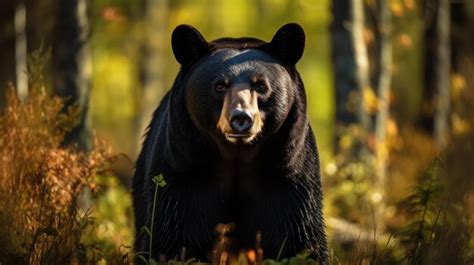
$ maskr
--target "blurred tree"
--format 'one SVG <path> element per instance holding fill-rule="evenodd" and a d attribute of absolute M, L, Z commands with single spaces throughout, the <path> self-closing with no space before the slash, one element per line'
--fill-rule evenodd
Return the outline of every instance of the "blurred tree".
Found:
<path fill-rule="evenodd" d="M 469 87 L 471 91 L 474 86 L 474 2 L 464 0 L 451 3 L 451 52 L 452 75 L 451 80 L 452 101 L 451 110 L 451 131 L 453 135 L 465 133 L 471 127 L 469 122 L 471 109 L 464 103 L 469 100 Z"/>
<path fill-rule="evenodd" d="M 350 234 L 372 234 L 371 229 L 366 231 L 363 228 L 376 226 L 376 233 L 384 231 L 383 210 L 379 211 L 379 206 L 383 206 L 384 188 L 384 179 L 374 179 L 374 160 L 368 136 L 373 134 L 372 121 L 371 115 L 373 102 L 368 101 L 377 101 L 370 82 L 369 59 L 365 37 L 365 0 L 332 0 L 333 21 L 331 27 L 333 68 L 335 77 L 336 103 L 336 137 L 335 152 L 342 158 L 337 162 L 339 182 L 341 187 L 348 184 L 353 188 L 352 194 L 353 198 L 348 205 L 355 206 L 340 216 L 347 219 L 329 223 L 335 231 L 343 226 L 334 224 L 355 221 L 362 226 L 360 228 L 348 223 L 346 227 L 351 229 Z M 390 14 L 385 12 L 377 16 L 377 21 L 384 20 L 384 28 L 380 30 L 380 54 L 375 54 L 384 62 L 376 62 L 377 67 L 380 63 L 379 79 L 376 85 L 380 90 L 380 94 L 386 98 L 390 84 L 390 77 L 389 68 L 381 67 L 391 59 L 391 47 L 385 41 L 390 42 Z M 388 109 L 378 118 L 384 127 Z M 362 239 L 352 236 L 349 240 L 353 243 Z M 356 215 L 356 220 L 351 220 L 351 212 Z M 361 183 L 360 187 L 351 183 Z M 380 131 L 381 136 L 385 131 Z"/>
<path fill-rule="evenodd" d="M 356 124 L 360 124 L 367 132 L 370 127 L 370 122 L 369 117 L 364 107 L 363 95 L 365 89 L 370 89 L 369 78 L 367 50 L 363 39 L 364 21 L 364 0 L 334 0 L 332 3 L 333 20 L 331 25 L 332 51 L 332 57 L 335 77 L 336 101 L 336 134 L 340 134 L 344 127 Z M 336 137 L 337 144 L 340 137 Z"/>
<path fill-rule="evenodd" d="M 0 70 L 0 107 L 4 107 L 3 106 L 5 99 L 7 84 L 13 80 L 15 76 L 15 53 L 13 52 L 15 49 L 15 40 L 14 19 L 15 1 L 11 0 L 2 0 L 0 3 Z"/>
<path fill-rule="evenodd" d="M 451 5 L 449 0 L 438 0 L 438 12 L 436 27 L 437 40 L 436 55 L 436 61 L 437 59 L 435 75 L 436 79 L 435 85 L 436 97 L 435 110 L 436 108 L 435 117 L 434 137 L 439 148 L 443 148 L 447 143 L 447 138 L 449 129 L 450 99 L 451 101 L 450 90 L 450 73 L 451 69 L 450 64 L 450 52 L 451 48 L 450 43 L 450 19 Z"/>
<path fill-rule="evenodd" d="M 14 17 L 15 35 L 15 51 L 16 87 L 19 98 L 23 100 L 28 96 L 28 83 L 26 71 L 27 69 L 27 48 L 26 25 L 26 10 L 25 5 L 23 1 L 17 1 L 17 4 Z"/>
<path fill-rule="evenodd" d="M 90 134 L 87 116 L 90 86 L 91 64 L 88 44 L 89 32 L 89 26 L 87 10 L 88 0 L 57 0 L 56 19 L 55 32 L 52 51 L 53 85 L 55 93 L 61 97 L 66 98 L 66 104 L 65 108 L 76 105 L 80 108 L 79 122 L 65 138 L 65 144 L 77 144 L 80 149 L 86 150 L 90 149 L 89 138 Z"/>
<path fill-rule="evenodd" d="M 433 120 L 434 106 L 434 91 L 435 81 L 434 74 L 436 62 L 436 45 L 437 39 L 436 35 L 437 7 L 438 0 L 424 0 L 422 9 L 424 18 L 424 47 L 423 51 L 424 63 L 424 73 L 423 80 L 424 78 L 423 95 L 423 107 L 418 121 L 421 128 L 430 134 L 433 130 L 434 126 Z"/>
<path fill-rule="evenodd" d="M 56 10 L 57 0 L 51 0 L 33 1 L 23 0 L 27 11 L 26 14 L 26 21 L 27 49 L 29 55 L 40 50 L 46 51 L 49 53 L 51 49 L 55 31 L 54 28 L 56 24 L 57 20 Z M 51 64 L 48 59 L 44 66 L 45 70 L 48 74 L 44 76 L 46 85 L 50 87 L 51 83 L 50 68 Z"/>
<path fill-rule="evenodd" d="M 390 105 L 389 98 L 391 82 L 392 50 L 392 38 L 391 34 L 392 30 L 391 12 L 388 1 L 382 0 L 378 0 L 379 14 L 379 18 L 377 31 L 379 36 L 378 41 L 379 48 L 378 63 L 378 72 L 376 88 L 378 99 L 375 127 L 376 147 L 376 168 L 375 172 L 376 176 L 376 184 L 381 194 L 379 204 L 376 213 L 376 226 L 379 231 L 384 231 L 385 194 L 385 190 L 387 170 L 388 150 L 386 142 L 386 130 L 389 119 Z"/>
<path fill-rule="evenodd" d="M 452 68 L 454 72 L 461 72 L 464 65 L 465 60 L 472 60 L 474 55 L 474 2 L 469 0 L 459 0 L 451 3 L 451 48 Z"/>
<path fill-rule="evenodd" d="M 359 163 L 368 167 L 364 175 L 367 187 L 371 187 L 365 196 L 372 204 L 372 218 L 360 222 L 373 225 L 378 234 L 385 231 L 386 183 L 388 163 L 388 150 L 386 138 L 386 131 L 390 118 L 390 102 L 389 98 L 392 76 L 392 19 L 389 1 L 384 0 L 372 1 L 367 2 L 354 0 L 349 1 L 333 0 L 333 19 L 332 30 L 333 58 L 336 88 L 336 105 L 337 141 L 336 148 L 345 158 L 347 164 L 339 163 L 339 166 L 350 168 L 352 163 Z M 354 181 L 354 174 L 349 174 L 346 180 Z M 368 21 L 365 21 L 365 12 L 370 15 Z M 346 146 L 346 139 L 351 139 L 351 144 Z"/>
<path fill-rule="evenodd" d="M 449 128 L 450 88 L 450 73 L 451 69 L 450 64 L 450 19 L 451 5 L 449 0 L 432 0 L 424 2 L 424 12 L 425 22 L 424 43 L 425 47 L 424 60 L 424 91 L 423 96 L 424 100 L 423 107 L 420 119 L 420 124 L 424 131 L 432 132 L 438 147 L 443 147 L 446 143 L 446 139 Z"/>
<path fill-rule="evenodd" d="M 144 24 L 143 39 L 139 70 L 141 86 L 141 109 L 139 119 L 138 133 L 139 137 L 137 148 L 137 154 L 141 144 L 141 138 L 150 122 L 153 112 L 166 92 L 164 78 L 165 67 L 164 50 L 165 47 L 164 42 L 169 40 L 167 35 L 168 19 L 168 0 L 143 0 L 143 12 L 145 19 Z"/>

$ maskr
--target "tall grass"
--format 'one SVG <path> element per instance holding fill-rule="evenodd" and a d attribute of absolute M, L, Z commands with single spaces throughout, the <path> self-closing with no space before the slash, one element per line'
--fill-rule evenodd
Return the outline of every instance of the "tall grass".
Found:
<path fill-rule="evenodd" d="M 80 211 L 81 192 L 87 187 L 91 189 L 95 188 L 95 176 L 105 168 L 111 151 L 103 144 L 95 139 L 93 150 L 87 153 L 78 151 L 74 146 L 66 147 L 62 146 L 64 136 L 73 126 L 78 113 L 76 107 L 63 112 L 63 100 L 47 93 L 42 85 L 30 89 L 30 95 L 24 102 L 20 101 L 12 87 L 8 92 L 6 106 L 0 118 L 0 264 L 63 264 L 84 263 L 88 260 L 86 248 L 81 242 L 82 233 L 91 221 L 88 211 Z"/>

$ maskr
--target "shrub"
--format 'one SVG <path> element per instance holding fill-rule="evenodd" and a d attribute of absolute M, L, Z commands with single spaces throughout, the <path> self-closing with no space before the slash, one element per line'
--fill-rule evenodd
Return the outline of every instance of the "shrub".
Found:
<path fill-rule="evenodd" d="M 66 147 L 62 145 L 64 137 L 74 124 L 78 111 L 73 107 L 64 112 L 62 99 L 48 94 L 43 86 L 31 91 L 27 100 L 21 102 L 12 89 L 8 92 L 6 107 L 0 117 L 0 243 L 0 263 L 9 264 L 70 264 L 76 262 L 83 263 L 87 258 L 86 246 L 81 243 L 81 233 L 91 221 L 87 211 L 80 211 L 81 192 L 87 187 L 95 189 L 94 176 L 104 170 L 110 158 L 110 150 L 101 142 L 94 140 L 94 147 L 89 153 L 82 152 L 73 146 Z"/>

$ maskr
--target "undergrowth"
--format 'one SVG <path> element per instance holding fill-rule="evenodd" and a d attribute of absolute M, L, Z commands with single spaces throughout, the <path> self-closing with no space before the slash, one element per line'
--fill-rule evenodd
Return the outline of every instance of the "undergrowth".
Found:
<path fill-rule="evenodd" d="M 62 143 L 65 135 L 75 123 L 77 114 L 76 107 L 63 112 L 63 100 L 48 94 L 42 85 L 30 90 L 30 96 L 23 102 L 17 97 L 13 88 L 7 94 L 7 105 L 0 118 L 0 264 L 68 264 L 89 262 L 87 247 L 81 243 L 82 233 L 91 222 L 90 212 L 86 209 L 81 210 L 81 195 L 85 188 L 94 189 L 96 176 L 105 169 L 111 156 L 109 147 L 95 139 L 93 149 L 87 153 L 78 151 L 74 146 L 64 147 Z"/>

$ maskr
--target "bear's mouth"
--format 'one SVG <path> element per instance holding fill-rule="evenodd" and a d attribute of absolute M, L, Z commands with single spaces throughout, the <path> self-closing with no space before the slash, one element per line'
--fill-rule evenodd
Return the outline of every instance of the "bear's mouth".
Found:
<path fill-rule="evenodd" d="M 251 142 L 255 137 L 255 135 L 253 134 L 248 133 L 244 134 L 238 133 L 225 133 L 225 136 L 228 141 L 235 144 L 238 143 L 242 143 L 246 144 Z"/>
<path fill-rule="evenodd" d="M 227 133 L 226 136 L 228 138 L 243 139 L 251 137 L 253 135 L 247 134 L 231 133 Z"/>

